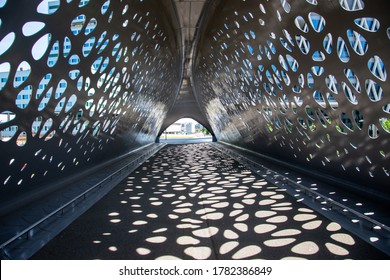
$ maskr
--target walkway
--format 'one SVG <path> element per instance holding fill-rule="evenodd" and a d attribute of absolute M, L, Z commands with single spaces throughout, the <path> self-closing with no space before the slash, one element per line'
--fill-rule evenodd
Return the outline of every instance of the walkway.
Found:
<path fill-rule="evenodd" d="M 281 259 L 294 258 L 317 259 L 387 259 L 388 257 L 370 245 L 351 235 L 337 224 L 318 214 L 290 196 L 282 189 L 272 185 L 232 159 L 228 158 L 215 149 L 208 143 L 182 145 L 168 145 L 144 164 L 35 255 L 31 259 L 226 259 Z"/>

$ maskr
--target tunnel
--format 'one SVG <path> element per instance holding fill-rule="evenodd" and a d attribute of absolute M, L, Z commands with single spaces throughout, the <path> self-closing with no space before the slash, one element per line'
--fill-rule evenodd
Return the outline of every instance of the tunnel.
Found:
<path fill-rule="evenodd" d="M 183 117 L 194 118 L 212 133 L 215 147 L 257 170 L 261 160 L 281 170 L 272 183 L 292 184 L 301 189 L 300 179 L 290 179 L 286 173 L 295 172 L 330 185 L 335 190 L 359 199 L 378 208 L 379 218 L 368 211 L 343 208 L 343 202 L 318 194 L 313 186 L 303 187 L 312 200 L 323 199 L 331 208 L 357 215 L 359 223 L 369 223 L 368 229 L 381 231 L 377 248 L 388 257 L 390 183 L 390 103 L 387 67 L 390 62 L 390 44 L 389 2 L 384 0 L 293 0 L 4 0 L 0 0 L 0 215 L 2 222 L 1 259 L 24 259 L 30 257 L 128 175 L 117 175 L 126 160 L 132 160 L 133 171 L 162 147 L 159 138 L 168 125 Z M 95 189 L 89 196 L 90 187 L 98 185 L 105 171 L 112 182 L 107 189 Z M 57 228 L 42 238 L 37 227 Z M 369 242 L 373 235 L 362 233 Z M 33 242 L 28 250 L 23 242 Z M 70 217 L 59 218 L 60 212 Z M 182 146 L 177 153 L 186 153 Z M 198 156 L 197 151 L 187 153 Z"/>

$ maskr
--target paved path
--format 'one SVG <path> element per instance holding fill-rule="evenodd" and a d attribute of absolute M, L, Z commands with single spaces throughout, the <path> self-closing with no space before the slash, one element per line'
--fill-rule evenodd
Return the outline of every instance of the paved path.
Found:
<path fill-rule="evenodd" d="M 387 259 L 388 257 L 367 243 L 351 235 L 337 224 L 315 212 L 288 195 L 284 190 L 272 185 L 232 159 L 226 157 L 206 143 L 199 144 L 167 146 L 138 169 L 40 251 L 34 255 L 32 259 L 234 259 L 282 259 L 293 258 L 316 259 Z"/>

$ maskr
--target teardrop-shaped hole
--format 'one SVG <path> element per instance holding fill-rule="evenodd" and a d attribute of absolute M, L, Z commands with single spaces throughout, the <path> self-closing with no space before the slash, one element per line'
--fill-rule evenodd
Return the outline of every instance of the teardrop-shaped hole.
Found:
<path fill-rule="evenodd" d="M 45 26 L 45 24 L 44 22 L 32 21 L 30 22 L 28 22 L 23 25 L 22 30 L 23 35 L 27 37 L 31 36 L 37 33 L 42 30 Z"/>
<path fill-rule="evenodd" d="M 27 142 L 27 133 L 24 131 L 20 133 L 16 140 L 16 142 L 17 146 L 21 147 L 25 145 Z"/>
<path fill-rule="evenodd" d="M 51 38 L 51 34 L 48 33 L 44 35 L 39 39 L 38 39 L 32 48 L 31 52 L 34 59 L 36 60 L 40 60 L 47 51 L 50 43 Z"/>
<path fill-rule="evenodd" d="M 5 36 L 0 42 L 0 56 L 2 55 L 11 47 L 15 40 L 15 36 L 16 37 L 14 32 L 11 32 Z"/>
<path fill-rule="evenodd" d="M 43 0 L 37 7 L 37 12 L 41 14 L 48 15 L 54 14 L 59 9 L 60 5 L 60 1 L 47 0 Z"/>

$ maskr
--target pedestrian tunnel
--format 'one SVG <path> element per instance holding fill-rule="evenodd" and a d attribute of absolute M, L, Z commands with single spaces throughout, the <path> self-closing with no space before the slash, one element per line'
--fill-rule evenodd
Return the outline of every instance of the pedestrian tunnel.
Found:
<path fill-rule="evenodd" d="M 0 0 L 0 215 L 2 223 L 7 227 L 1 241 L 2 247 L 16 240 L 45 215 L 47 210 L 30 211 L 37 206 L 49 204 L 63 206 L 85 192 L 95 179 L 81 183 L 83 179 L 105 168 L 113 174 L 132 163 L 132 168 L 162 147 L 157 140 L 168 126 L 181 117 L 191 117 L 207 128 L 219 144 L 241 151 L 247 157 L 254 154 L 275 164 L 302 171 L 353 195 L 359 195 L 383 208 L 389 204 L 390 103 L 388 78 L 390 27 L 388 13 L 389 1 L 345 0 L 320 1 L 314 0 L 203 0 L 121 0 Z M 62 197 L 65 193 L 71 197 L 68 201 Z M 14 227 L 12 220 L 22 221 Z M 30 212 L 34 218 L 24 216 Z"/>

